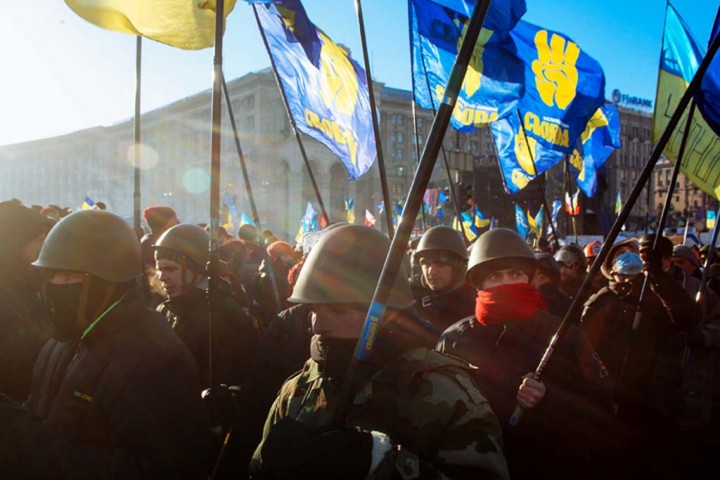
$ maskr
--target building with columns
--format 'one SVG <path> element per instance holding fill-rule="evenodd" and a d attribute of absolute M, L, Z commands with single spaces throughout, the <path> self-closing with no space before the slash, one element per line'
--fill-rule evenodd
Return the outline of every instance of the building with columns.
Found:
<path fill-rule="evenodd" d="M 18 198 L 25 203 L 79 208 L 86 195 L 131 222 L 133 213 L 133 119 L 108 126 L 91 128 L 66 135 L 0 147 L 0 199 Z M 264 69 L 227 82 L 229 94 L 262 225 L 284 239 L 294 238 L 308 201 L 320 208 L 271 69 Z M 204 223 L 209 221 L 211 91 L 207 90 L 144 114 L 141 120 L 141 205 L 171 205 L 183 222 Z M 501 226 L 514 227 L 514 202 L 519 202 L 536 212 L 540 205 L 536 181 L 512 198 L 505 194 L 489 127 L 470 134 L 460 134 L 449 128 L 429 186 L 443 188 L 450 184 L 444 158 L 450 168 L 450 179 L 474 186 L 474 200 L 488 217 L 494 217 Z M 413 117 L 411 92 L 374 84 L 380 117 L 380 133 L 391 201 L 393 205 L 407 193 L 432 122 L 432 112 L 418 109 Z M 592 218 L 603 212 L 610 219 L 618 189 L 625 199 L 650 151 L 651 115 L 620 107 L 624 146 L 609 159 L 596 199 L 586 199 L 584 233 L 603 232 L 602 222 Z M 345 168 L 323 144 L 301 134 L 307 157 L 331 221 L 345 220 L 344 197 L 354 197 L 356 222 L 361 223 L 366 209 L 376 216 L 378 226 L 384 229 L 385 220 L 376 207 L 382 200 L 378 162 L 358 181 L 348 181 Z M 227 112 L 222 118 L 221 185 L 234 200 L 238 210 L 252 215 Z M 552 168 L 545 185 L 549 200 L 562 198 L 562 165 Z M 432 221 L 450 224 L 453 215 L 451 205 L 446 205 L 446 218 Z M 645 215 L 641 201 L 634 217 L 638 219 Z"/>

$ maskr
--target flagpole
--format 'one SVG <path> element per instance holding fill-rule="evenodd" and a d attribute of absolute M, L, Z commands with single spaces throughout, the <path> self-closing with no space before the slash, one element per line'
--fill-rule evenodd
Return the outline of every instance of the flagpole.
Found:
<path fill-rule="evenodd" d="M 720 45 L 720 34 L 714 39 L 693 78 L 682 96 L 661 137 L 655 146 L 649 159 L 639 176 L 637 181 L 630 194 L 625 205 L 619 214 L 579 290 L 558 329 L 550 342 L 546 351 L 537 367 L 533 377 L 540 380 L 553 355 L 555 349 L 569 327 L 571 319 L 576 318 L 581 312 L 582 302 L 578 299 L 584 299 L 587 295 L 592 284 L 622 227 L 629 216 L 631 210 L 638 199 L 671 136 L 675 128 L 681 119 L 682 115 L 698 89 L 706 72 Z M 522 417 L 522 407 L 517 406 L 510 420 L 510 425 L 517 425 Z M 660 237 L 656 234 L 656 241 Z"/>
<path fill-rule="evenodd" d="M 648 182 L 647 187 L 646 203 L 645 226 L 645 234 L 647 235 L 649 231 L 649 214 L 651 206 L 651 202 L 650 198 L 651 194 L 651 182 Z"/>
<path fill-rule="evenodd" d="M 136 35 L 136 58 L 135 81 L 134 129 L 134 182 L 133 205 L 133 227 L 138 238 L 142 236 L 141 217 L 141 174 L 140 176 L 141 148 L 141 78 L 142 56 L 142 35 Z"/>
<path fill-rule="evenodd" d="M 413 120 L 414 136 L 415 140 L 414 143 L 416 155 L 416 163 L 419 164 L 420 160 L 420 152 L 418 138 L 418 127 L 417 120 L 416 103 L 413 98 L 411 101 L 412 114 Z M 427 222 L 424 205 L 422 207 L 422 221 L 423 233 L 427 228 Z"/>
<path fill-rule="evenodd" d="M 208 375 L 210 388 L 216 388 L 213 369 L 215 352 L 215 326 L 214 309 L 220 288 L 218 248 L 220 203 L 221 134 L 222 92 L 222 68 L 224 17 L 224 1 L 216 2 L 215 39 L 213 66 L 212 109 L 211 154 L 210 216 L 210 232 L 208 273 L 208 299 L 209 307 L 208 318 L 209 330 Z"/>
<path fill-rule="evenodd" d="M 299 148 L 321 211 L 321 215 L 325 218 L 326 223 L 330 223 L 330 219 L 328 215 L 318 186 L 310 164 L 296 123 L 292 115 L 287 98 L 287 96 L 281 80 L 277 72 L 277 67 L 274 58 L 271 53 L 264 30 L 261 24 L 256 10 L 257 6 L 253 4 L 253 10 L 257 24 L 265 46 L 268 52 L 274 76 L 277 84 L 280 90 L 288 118 Z"/>
<path fill-rule="evenodd" d="M 534 155 L 530 147 L 530 146 L 520 110 L 517 108 L 516 113 L 518 117 L 525 142 L 533 169 L 533 174 L 538 183 L 538 191 L 540 195 L 541 204 L 550 221 L 551 228 L 553 235 L 557 241 L 557 237 L 552 220 L 551 212 L 548 206 L 543 181 L 538 175 Z M 577 234 L 576 236 L 576 244 L 577 242 Z"/>
<path fill-rule="evenodd" d="M 579 243 L 577 230 L 575 210 L 576 210 L 575 197 L 572 193 L 572 180 L 568 165 L 569 161 L 566 154 L 565 159 L 565 166 L 566 164 L 565 172 L 567 177 L 568 187 L 568 194 L 570 199 L 571 207 L 571 214 L 570 214 L 572 225 L 575 243 L 575 245 Z"/>
<path fill-rule="evenodd" d="M 482 0 L 476 4 L 469 22 L 466 33 L 451 72 L 442 102 L 434 118 L 426 145 L 412 183 L 398 228 L 393 238 L 365 320 L 364 326 L 347 373 L 344 378 L 337 406 L 333 416 L 333 425 L 342 425 L 347 407 L 351 400 L 359 363 L 368 361 L 377 335 L 394 282 L 400 270 L 414 222 L 432 173 L 435 162 L 444 136 L 447 130 L 455 103 L 473 51 L 491 0 Z"/>
<path fill-rule="evenodd" d="M 232 105 L 224 74 L 222 77 L 222 87 L 231 126 L 232 127 L 234 140 L 251 210 L 256 229 L 256 237 L 257 241 L 260 246 L 264 246 L 264 240 L 258 210 L 255 201 L 251 183 L 249 177 L 245 159 L 240 142 L 239 136 Z M 276 279 L 274 270 L 271 266 L 271 262 L 266 248 L 261 248 L 261 253 L 267 269 L 268 277 L 270 281 L 275 305 L 276 313 L 282 311 L 282 305 Z"/>
<path fill-rule="evenodd" d="M 361 0 L 355 0 L 355 4 L 359 27 L 362 47 L 371 113 L 376 149 L 377 157 L 383 200 L 386 205 L 390 205 L 390 197 L 389 193 L 382 146 L 382 142 L 378 120 L 371 70 L 368 53 Z M 389 238 L 392 239 L 394 234 L 392 218 L 392 212 L 387 208 L 385 208 L 385 214 Z"/>

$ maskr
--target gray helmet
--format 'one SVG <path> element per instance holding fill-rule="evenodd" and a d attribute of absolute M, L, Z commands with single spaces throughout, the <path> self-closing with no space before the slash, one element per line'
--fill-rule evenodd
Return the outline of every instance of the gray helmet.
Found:
<path fill-rule="evenodd" d="M 165 231 L 158 239 L 154 245 L 156 259 L 166 259 L 185 264 L 188 268 L 196 270 L 203 270 L 209 258 L 209 235 L 204 229 L 197 225 L 191 224 L 178 224 Z"/>
<path fill-rule="evenodd" d="M 415 258 L 422 258 L 424 252 L 434 251 L 439 252 L 449 252 L 459 257 L 463 260 L 468 260 L 468 255 L 464 240 L 458 231 L 446 226 L 436 226 L 427 230 L 422 236 L 415 250 Z"/>
<path fill-rule="evenodd" d="M 82 210 L 66 216 L 51 229 L 42 247 L 37 260 L 33 262 L 34 266 L 47 269 L 73 271 L 87 273 L 113 283 L 122 283 L 132 280 L 141 273 L 141 249 L 140 244 L 132 228 L 119 217 L 109 212 L 100 210 Z"/>
<path fill-rule="evenodd" d="M 478 288 L 487 274 L 497 269 L 518 268 L 526 272 L 531 280 L 535 271 L 537 263 L 534 252 L 516 232 L 505 228 L 496 228 L 481 235 L 473 246 L 470 255 L 466 277 L 466 282 Z"/>
<path fill-rule="evenodd" d="M 578 245 L 568 245 L 562 247 L 555 253 L 554 257 L 557 262 L 564 265 L 569 268 L 576 264 L 584 271 L 587 267 L 587 260 L 583 251 Z"/>
<path fill-rule="evenodd" d="M 311 304 L 370 303 L 379 279 L 390 244 L 389 239 L 376 229 L 363 226 L 350 224 L 334 228 L 321 237 L 308 256 L 303 266 L 289 301 L 297 303 Z M 414 303 L 405 267 L 401 267 L 386 305 L 397 308 L 406 308 Z"/>

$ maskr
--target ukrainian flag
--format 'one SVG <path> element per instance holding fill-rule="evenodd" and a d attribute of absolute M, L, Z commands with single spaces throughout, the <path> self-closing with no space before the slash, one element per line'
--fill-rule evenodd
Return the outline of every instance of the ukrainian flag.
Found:
<path fill-rule="evenodd" d="M 81 205 L 82 210 L 96 209 L 95 204 L 95 203 L 90 197 L 86 195 L 83 202 L 82 207 Z"/>

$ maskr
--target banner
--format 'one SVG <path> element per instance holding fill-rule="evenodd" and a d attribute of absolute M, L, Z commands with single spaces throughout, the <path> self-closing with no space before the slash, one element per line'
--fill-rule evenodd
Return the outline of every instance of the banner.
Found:
<path fill-rule="evenodd" d="M 459 131 L 470 132 L 511 113 L 516 107 L 523 90 L 524 70 L 521 60 L 516 56 L 514 44 L 507 34 L 525 12 L 525 0 L 492 1 L 475 47 L 451 119 L 451 125 Z M 408 4 L 413 78 L 413 92 L 415 100 L 422 109 L 437 109 L 442 101 L 452 68 L 468 26 L 473 2 L 442 0 L 409 0 Z"/>
<path fill-rule="evenodd" d="M 514 194 L 526 187 L 528 183 L 560 161 L 564 158 L 564 154 L 545 147 L 533 138 L 524 134 L 519 117 L 514 113 L 491 124 L 491 130 L 506 191 L 509 194 Z"/>
<path fill-rule="evenodd" d="M 215 1 L 161 0 L 66 0 L 66 4 L 78 15 L 89 22 L 106 29 L 141 36 L 179 48 L 191 50 L 203 49 L 214 45 L 215 33 Z M 224 12 L 225 18 L 235 7 L 235 0 L 226 0 Z"/>
<path fill-rule="evenodd" d="M 288 108 L 299 130 L 328 147 L 344 164 L 351 180 L 357 179 L 371 167 L 376 157 L 376 151 L 366 75 L 363 69 L 350 57 L 345 49 L 331 40 L 309 20 L 299 0 L 276 0 L 271 4 L 253 5 L 275 66 L 288 102 Z"/>
<path fill-rule="evenodd" d="M 695 98 L 699 109 L 704 119 L 717 135 L 720 135 L 720 55 L 716 54 L 711 63 L 702 80 L 701 87 Z M 708 48 L 720 32 L 720 7 L 717 13 L 713 30 L 709 40 Z"/>
<path fill-rule="evenodd" d="M 527 135 L 548 148 L 570 154 L 575 147 L 575 142 L 585 128 L 588 121 L 605 100 L 605 80 L 603 71 L 598 62 L 588 55 L 570 38 L 562 34 L 520 20 L 510 33 L 516 44 L 518 56 L 523 60 L 525 67 L 525 92 L 519 106 Z"/>
<path fill-rule="evenodd" d="M 527 239 L 529 229 L 528 218 L 526 212 L 517 204 L 515 204 L 515 208 L 516 214 L 515 213 L 516 225 L 516 229 L 521 237 L 524 239 Z"/>
<path fill-rule="evenodd" d="M 653 129 L 653 143 L 657 143 L 700 64 L 704 54 L 690 34 L 689 30 L 682 19 L 672 6 L 668 5 L 666 12 L 666 24 L 658 79 L 657 96 L 654 114 Z M 682 173 L 697 187 L 716 198 L 720 198 L 720 139 L 697 111 L 693 117 L 681 166 Z M 674 163 L 677 158 L 688 115 L 687 109 L 664 150 L 665 155 Z"/>
<path fill-rule="evenodd" d="M 569 159 L 568 165 L 571 173 L 576 180 L 579 188 L 590 198 L 594 197 L 597 189 L 597 172 L 605 163 L 615 149 L 621 148 L 620 131 L 620 122 L 619 113 L 616 106 L 608 103 L 598 109 L 588 122 L 585 129 L 578 140 L 577 145 Z"/>
<path fill-rule="evenodd" d="M 579 196 L 580 190 L 578 189 L 571 197 L 568 191 L 565 194 L 565 210 L 568 215 L 573 216 L 578 216 L 581 211 L 579 203 Z"/>

